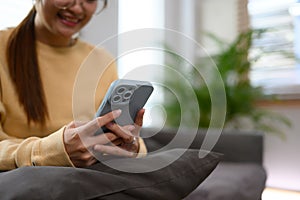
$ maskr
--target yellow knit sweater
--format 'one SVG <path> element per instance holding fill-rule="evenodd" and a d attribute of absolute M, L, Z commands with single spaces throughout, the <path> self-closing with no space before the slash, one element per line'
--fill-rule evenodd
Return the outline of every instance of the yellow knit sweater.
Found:
<path fill-rule="evenodd" d="M 42 166 L 52 165 L 59 166 L 73 166 L 65 150 L 63 142 L 63 133 L 65 125 L 74 120 L 78 120 L 83 121 L 92 119 L 97 108 L 101 102 L 111 82 L 117 79 L 117 72 L 114 60 L 104 49 L 98 48 L 93 51 L 94 47 L 80 40 L 78 40 L 74 46 L 61 48 L 53 47 L 37 42 L 38 60 L 49 113 L 49 119 L 44 127 L 32 123 L 28 125 L 25 113 L 20 105 L 13 85 L 10 79 L 5 58 L 5 52 L 7 40 L 12 30 L 0 31 L 0 72 L 1 88 L 0 115 L 0 170 L 8 170 L 23 166 L 37 165 Z M 140 152 L 145 153 L 146 149 L 142 139 L 141 141 Z"/>

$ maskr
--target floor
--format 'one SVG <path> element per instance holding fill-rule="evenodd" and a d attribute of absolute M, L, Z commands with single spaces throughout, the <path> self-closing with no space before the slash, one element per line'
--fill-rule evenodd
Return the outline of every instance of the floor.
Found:
<path fill-rule="evenodd" d="M 300 192 L 284 190 L 272 188 L 266 188 L 263 193 L 262 196 L 262 200 L 300 200 Z"/>

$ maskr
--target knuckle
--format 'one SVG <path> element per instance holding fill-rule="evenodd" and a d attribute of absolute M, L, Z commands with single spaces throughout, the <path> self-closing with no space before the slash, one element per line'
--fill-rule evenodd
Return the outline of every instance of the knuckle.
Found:
<path fill-rule="evenodd" d="M 130 135 L 126 134 L 126 136 L 124 138 L 125 143 L 132 143 L 134 141 L 134 137 Z"/>
<path fill-rule="evenodd" d="M 82 159 L 84 162 L 88 162 L 92 159 L 92 155 L 88 154 L 84 154 L 82 157 Z"/>
<path fill-rule="evenodd" d="M 107 140 L 111 141 L 115 139 L 115 135 L 113 134 L 106 134 L 103 136 L 105 136 Z"/>
<path fill-rule="evenodd" d="M 101 126 L 103 118 L 102 117 L 98 117 L 96 121 L 97 126 L 99 129 L 102 125 Z"/>
<path fill-rule="evenodd" d="M 80 137 L 78 132 L 75 132 L 73 135 L 73 139 L 76 140 L 80 140 Z"/>
<path fill-rule="evenodd" d="M 79 144 L 77 148 L 79 152 L 83 153 L 87 152 L 87 148 L 82 144 L 80 144 L 80 146 Z"/>
<path fill-rule="evenodd" d="M 73 122 L 70 122 L 67 126 L 68 129 L 75 128 L 76 128 L 76 124 L 75 121 L 71 121 Z"/>

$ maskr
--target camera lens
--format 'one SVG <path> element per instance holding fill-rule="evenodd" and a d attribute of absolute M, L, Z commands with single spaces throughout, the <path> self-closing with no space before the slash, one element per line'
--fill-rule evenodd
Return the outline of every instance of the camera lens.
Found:
<path fill-rule="evenodd" d="M 125 87 L 121 87 L 117 89 L 117 93 L 119 94 L 123 94 L 121 93 L 125 92 L 126 88 Z"/>
<path fill-rule="evenodd" d="M 129 99 L 131 97 L 132 93 L 131 91 L 128 91 L 124 93 L 123 98 L 125 99 Z"/>
<path fill-rule="evenodd" d="M 121 96 L 119 95 L 115 95 L 112 100 L 114 102 L 112 103 L 116 103 L 120 101 L 121 101 Z"/>

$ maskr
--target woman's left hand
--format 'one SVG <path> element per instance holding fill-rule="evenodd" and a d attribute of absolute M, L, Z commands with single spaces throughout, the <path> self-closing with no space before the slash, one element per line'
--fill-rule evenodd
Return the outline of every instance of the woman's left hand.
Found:
<path fill-rule="evenodd" d="M 139 136 L 143 123 L 143 118 L 145 110 L 141 109 L 137 114 L 134 125 L 130 125 L 124 126 L 122 127 L 115 123 L 110 123 L 106 126 L 111 132 L 116 133 L 118 134 L 116 135 L 121 135 L 120 133 L 122 132 L 134 136 L 134 140 L 130 143 L 128 143 L 121 138 L 118 138 L 118 139 L 114 141 L 112 145 L 95 145 L 94 148 L 95 151 L 108 152 L 112 152 L 109 150 L 116 147 L 114 146 L 118 146 L 120 151 L 124 151 L 124 150 L 132 153 L 132 157 L 136 157 L 138 152 L 139 152 Z"/>

